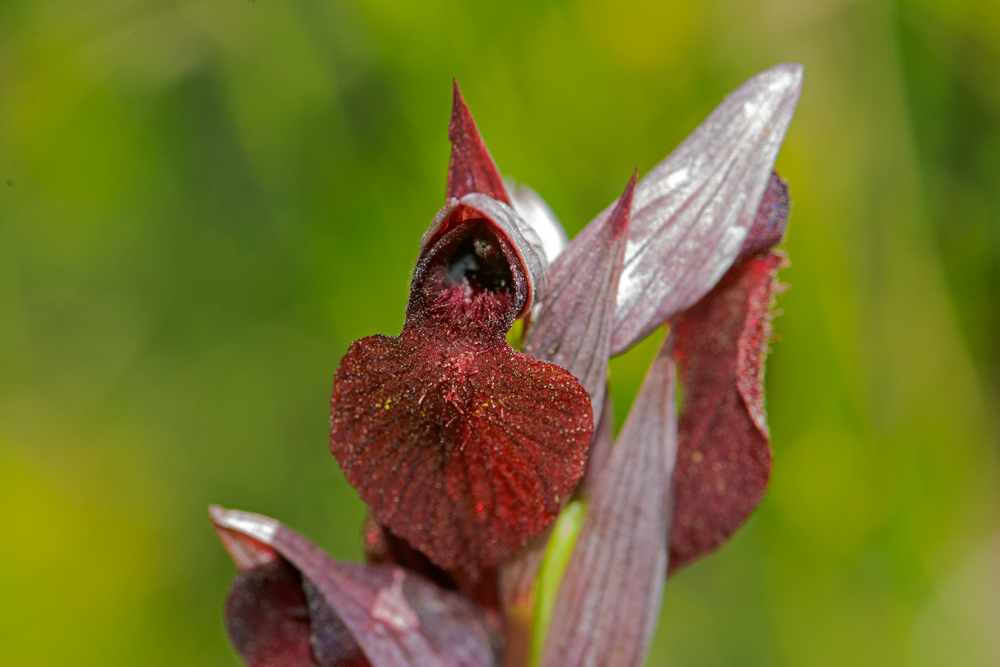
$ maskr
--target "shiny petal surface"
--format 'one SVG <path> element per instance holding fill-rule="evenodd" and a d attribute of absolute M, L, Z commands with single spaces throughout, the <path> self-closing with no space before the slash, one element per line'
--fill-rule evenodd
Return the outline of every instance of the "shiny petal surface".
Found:
<path fill-rule="evenodd" d="M 588 503 L 586 518 L 558 594 L 546 643 L 543 665 L 547 667 L 604 666 L 641 667 L 656 625 L 667 566 L 666 540 L 670 519 L 669 486 L 676 450 L 676 422 L 674 366 L 668 337 L 648 373 L 614 447 L 600 473 Z"/>
<path fill-rule="evenodd" d="M 449 139 L 452 144 L 448 175 L 447 197 L 459 198 L 470 193 L 481 193 L 506 204 L 510 204 L 502 179 L 495 163 L 488 151 L 459 88 L 457 81 L 453 81 L 453 97 L 452 112 L 449 128 Z"/>
<path fill-rule="evenodd" d="M 764 363 L 770 334 L 771 304 L 775 288 L 775 273 L 785 264 L 784 256 L 775 253 L 754 257 L 732 268 L 705 298 L 684 314 L 677 326 L 676 356 L 684 392 L 684 403 L 680 419 L 677 464 L 673 481 L 675 518 L 670 540 L 671 571 L 721 546 L 746 520 L 764 496 L 772 463 L 764 407 L 763 382 Z"/>
<path fill-rule="evenodd" d="M 230 591 L 226 605 L 226 627 L 234 647 L 250 667 L 369 667 L 369 663 L 347 628 L 322 597 L 312 593 L 316 588 L 269 544 L 278 526 L 277 522 L 259 516 L 222 510 L 212 507 L 213 526 L 240 572 Z"/>
<path fill-rule="evenodd" d="M 263 535 L 271 547 L 309 581 L 328 606 L 343 622 L 373 667 L 409 667 L 413 665 L 432 667 L 485 667 L 495 664 L 495 656 L 486 625 L 475 606 L 458 593 L 443 591 L 419 577 L 394 566 L 352 564 L 335 561 L 310 542 L 272 519 L 248 513 L 212 508 L 213 521 L 223 528 L 242 532 L 248 528 L 254 531 L 253 540 Z"/>
<path fill-rule="evenodd" d="M 756 75 L 727 97 L 681 145 L 638 183 L 618 296 L 612 350 L 613 355 L 624 352 L 676 314 L 691 306 L 710 290 L 732 264 L 745 241 L 770 176 L 779 149 L 792 118 L 800 94 L 803 70 L 799 64 L 782 64 Z M 597 234 L 603 219 L 611 214 L 610 206 L 570 244 L 587 243 L 589 236 Z"/>
<path fill-rule="evenodd" d="M 568 238 L 564 228 L 549 206 L 537 192 L 523 183 L 516 183 L 511 179 L 505 179 L 505 185 L 515 210 L 522 219 L 533 229 L 540 239 L 543 250 L 550 265 L 568 245 Z"/>
<path fill-rule="evenodd" d="M 590 395 L 595 421 L 599 421 L 605 388 L 616 299 L 623 261 L 636 178 L 633 174 L 612 214 L 582 243 L 573 243 L 551 266 L 548 277 L 549 293 L 525 336 L 522 349 L 526 353 L 570 370 Z"/>

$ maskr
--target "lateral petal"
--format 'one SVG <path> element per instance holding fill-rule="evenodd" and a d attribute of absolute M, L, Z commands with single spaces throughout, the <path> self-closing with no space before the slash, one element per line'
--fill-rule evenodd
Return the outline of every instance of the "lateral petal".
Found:
<path fill-rule="evenodd" d="M 763 372 L 770 332 L 771 304 L 775 288 L 775 274 L 785 263 L 784 255 L 773 253 L 754 257 L 732 268 L 706 297 L 683 315 L 677 326 L 676 356 L 685 399 L 680 417 L 677 466 L 673 475 L 675 519 L 670 539 L 671 571 L 720 547 L 746 520 L 765 494 L 770 471 L 771 453 L 764 409 Z"/>

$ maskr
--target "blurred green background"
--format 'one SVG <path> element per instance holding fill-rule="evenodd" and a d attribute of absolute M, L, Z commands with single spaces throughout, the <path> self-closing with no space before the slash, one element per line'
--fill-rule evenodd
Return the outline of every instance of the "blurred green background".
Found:
<path fill-rule="evenodd" d="M 650 665 L 1000 665 L 1000 487 L 997 420 L 1000 391 L 1000 3 L 990 0 L 761 0 L 695 3 L 378 1 L 366 0 L 2 0 L 0 12 L 0 664 L 10 667 L 56 665 L 238 665 L 223 632 L 221 609 L 234 569 L 209 527 L 205 506 L 216 503 L 278 516 L 342 558 L 358 558 L 362 506 L 327 451 L 328 397 L 337 362 L 352 339 L 400 329 L 419 237 L 443 201 L 451 78 L 456 75 L 501 170 L 539 190 L 573 234 L 620 192 L 634 166 L 643 174 L 674 147 L 733 87 L 774 63 L 797 60 L 807 66 L 802 100 L 778 163 L 794 194 L 785 292 L 767 379 L 775 458 L 772 486 L 759 511 L 731 544 L 670 580 Z M 622 418 L 652 350 L 649 344 L 613 364 L 611 379 Z"/>

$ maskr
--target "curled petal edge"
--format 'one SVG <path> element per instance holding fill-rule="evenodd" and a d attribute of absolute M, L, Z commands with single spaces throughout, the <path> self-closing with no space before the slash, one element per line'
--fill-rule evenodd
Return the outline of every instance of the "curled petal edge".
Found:
<path fill-rule="evenodd" d="M 346 627 L 373 667 L 407 667 L 418 664 L 430 667 L 492 667 L 496 661 L 495 645 L 485 621 L 470 600 L 455 592 L 441 590 L 420 577 L 395 566 L 351 564 L 335 561 L 306 539 L 271 518 L 212 506 L 210 513 L 214 527 L 229 551 L 234 543 L 257 541 L 295 568 L 307 582 L 317 590 L 329 608 Z M 253 563 L 241 557 L 239 563 Z M 259 554 L 266 550 L 252 549 Z"/>

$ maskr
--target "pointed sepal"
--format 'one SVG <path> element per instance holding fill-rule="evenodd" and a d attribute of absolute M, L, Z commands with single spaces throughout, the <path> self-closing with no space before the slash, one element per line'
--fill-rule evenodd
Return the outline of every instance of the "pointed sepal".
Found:
<path fill-rule="evenodd" d="M 603 403 L 619 279 L 621 275 L 636 179 L 634 172 L 616 206 L 608 218 L 598 221 L 599 227 L 581 243 L 573 243 L 556 260 L 550 268 L 548 279 L 548 294 L 525 336 L 522 351 L 535 357 L 558 365 L 573 373 L 590 395 L 595 421 L 599 421 Z"/>
<path fill-rule="evenodd" d="M 453 98 L 451 118 L 449 126 L 449 139 L 452 145 L 448 174 L 447 197 L 460 198 L 469 193 L 481 193 L 509 205 L 511 204 L 498 169 L 483 140 L 459 87 L 457 80 L 453 80 Z"/>

